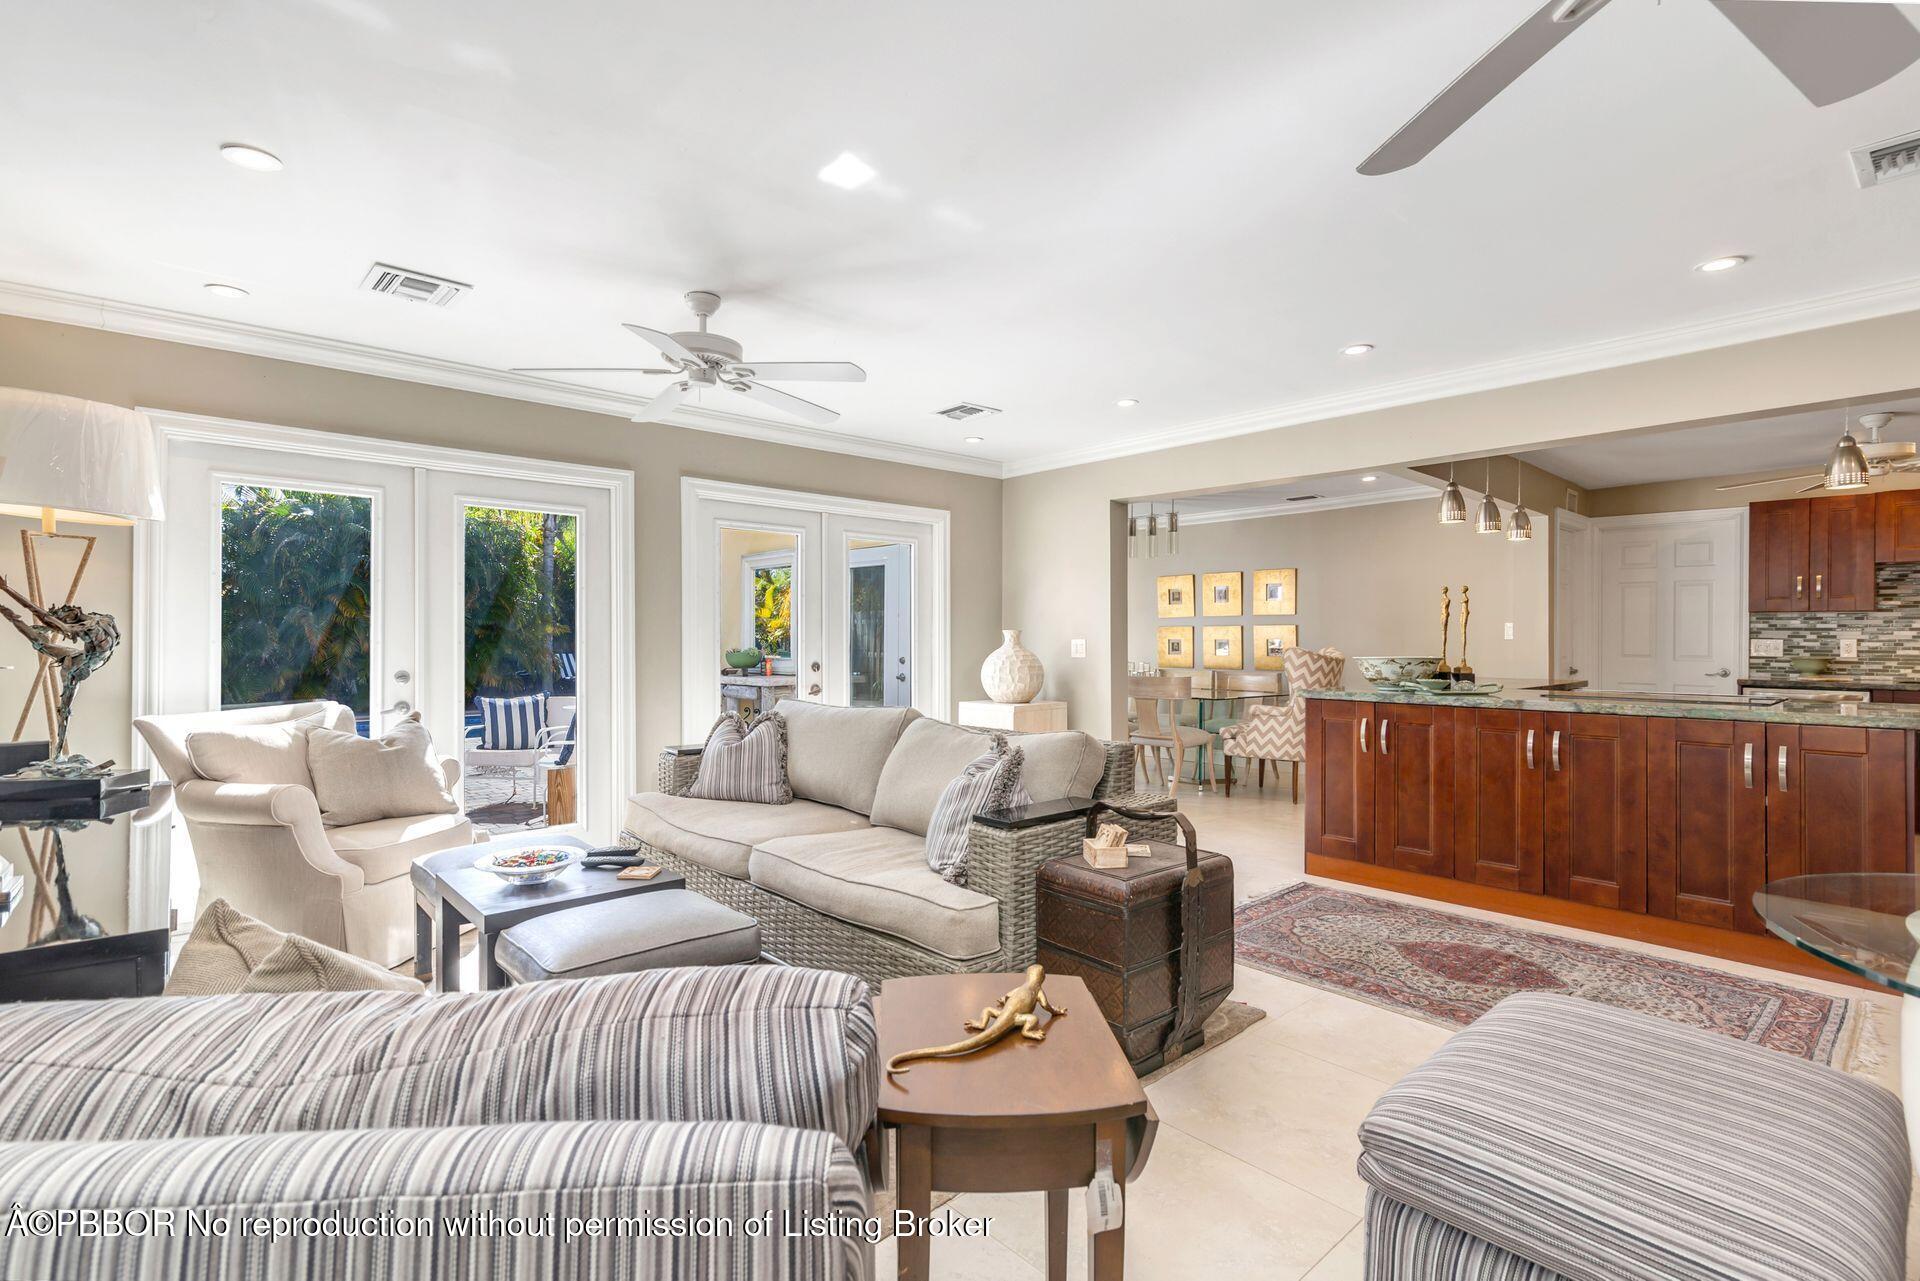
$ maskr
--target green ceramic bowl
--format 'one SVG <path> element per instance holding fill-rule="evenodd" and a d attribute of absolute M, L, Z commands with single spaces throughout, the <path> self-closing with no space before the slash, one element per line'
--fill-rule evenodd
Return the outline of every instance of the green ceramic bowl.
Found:
<path fill-rule="evenodd" d="M 762 661 L 762 653 L 756 649 L 727 651 L 724 656 L 726 663 L 730 667 L 743 670 L 759 666 Z"/>

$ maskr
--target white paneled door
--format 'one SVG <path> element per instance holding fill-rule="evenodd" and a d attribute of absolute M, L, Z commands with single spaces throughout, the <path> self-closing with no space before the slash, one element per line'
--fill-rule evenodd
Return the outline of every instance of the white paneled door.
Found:
<path fill-rule="evenodd" d="M 1596 519 L 1597 596 L 1598 668 L 1593 688 L 1677 693 L 1734 693 L 1745 666 L 1745 510 L 1735 510 Z"/>

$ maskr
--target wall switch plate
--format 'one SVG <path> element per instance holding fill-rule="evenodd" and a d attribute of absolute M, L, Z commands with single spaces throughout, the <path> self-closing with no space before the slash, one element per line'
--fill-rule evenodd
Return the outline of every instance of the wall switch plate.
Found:
<path fill-rule="evenodd" d="M 1085 658 L 1087 654 L 1087 641 L 1081 637 L 1070 640 L 1070 656 L 1074 658 Z"/>
<path fill-rule="evenodd" d="M 1762 638 L 1752 638 L 1749 645 L 1749 657 L 1784 657 L 1784 640 L 1779 638 L 1766 639 Z"/>
<path fill-rule="evenodd" d="M 1515 639 L 1515 624 L 1511 621 L 1507 621 L 1504 626 L 1504 639 L 1510 641 Z"/>
<path fill-rule="evenodd" d="M 1858 659 L 1859 637 L 1838 637 L 1838 657 L 1842 659 Z"/>

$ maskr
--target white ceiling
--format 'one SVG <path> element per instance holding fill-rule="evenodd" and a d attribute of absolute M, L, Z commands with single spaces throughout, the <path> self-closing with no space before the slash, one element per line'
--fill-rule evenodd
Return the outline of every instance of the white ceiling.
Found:
<path fill-rule="evenodd" d="M 1521 457 L 1582 487 L 1596 488 L 1674 480 L 1745 475 L 1793 469 L 1820 471 L 1845 422 L 1845 413 L 1838 409 L 1823 409 L 1699 427 L 1612 436 L 1605 440 L 1526 452 Z M 1920 398 L 1890 400 L 1854 407 L 1851 414 L 1883 410 L 1901 413 L 1881 433 L 1882 440 L 1920 440 Z M 1864 442 L 1868 434 L 1856 425 L 1855 434 Z"/>
<path fill-rule="evenodd" d="M 680 328 L 687 288 L 728 295 L 715 325 L 763 360 L 858 360 L 871 382 L 813 387 L 852 449 L 932 450 L 1015 471 L 1606 362 L 1920 304 L 1920 179 L 1859 191 L 1845 149 L 1920 126 L 1920 67 L 1856 99 L 1816 111 L 1705 2 L 1618 0 L 1419 166 L 1388 178 L 1360 178 L 1353 167 L 1451 78 L 1537 6 L 1537 0 L 1217 1 L 1204 21 L 1175 20 L 1164 6 L 1083 0 L 834 6 L 715 0 L 702 4 L 476 4 L 468 0 L 70 0 L 12 7 L 0 59 L 0 282 L 0 310 L 71 317 L 366 367 L 383 351 L 424 358 L 394 372 L 564 401 L 563 392 L 476 374 L 522 364 L 642 364 L 652 359 L 618 322 Z M 474 283 L 476 291 L 444 311 L 355 291 L 376 258 Z M 223 164 L 214 149 L 230 139 L 278 152 L 287 170 L 265 177 Z M 881 175 L 852 193 L 816 181 L 816 170 L 849 149 Z M 969 428 L 930 413 L 962 398 L 1006 411 Z M 1754 256 L 1744 269 L 1707 277 L 1690 266 L 1729 251 Z M 229 303 L 202 292 L 208 279 L 245 285 L 252 298 Z M 593 387 L 643 393 L 652 381 L 614 378 Z M 1356 339 L 1378 345 L 1360 360 L 1337 354 Z M 49 290 L 134 304 L 102 308 Z M 224 323 L 199 331 L 174 312 Z"/>

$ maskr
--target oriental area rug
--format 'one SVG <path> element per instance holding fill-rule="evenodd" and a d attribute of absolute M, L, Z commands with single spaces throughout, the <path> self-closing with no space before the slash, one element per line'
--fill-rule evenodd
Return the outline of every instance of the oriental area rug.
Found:
<path fill-rule="evenodd" d="M 1656 1016 L 1863 1074 L 1881 1065 L 1886 1047 L 1871 1004 L 1695 964 L 1304 882 L 1251 901 L 1236 910 L 1237 959 L 1244 964 L 1444 1026 L 1465 1027 L 1506 996 L 1523 991 L 1559 992 Z"/>

